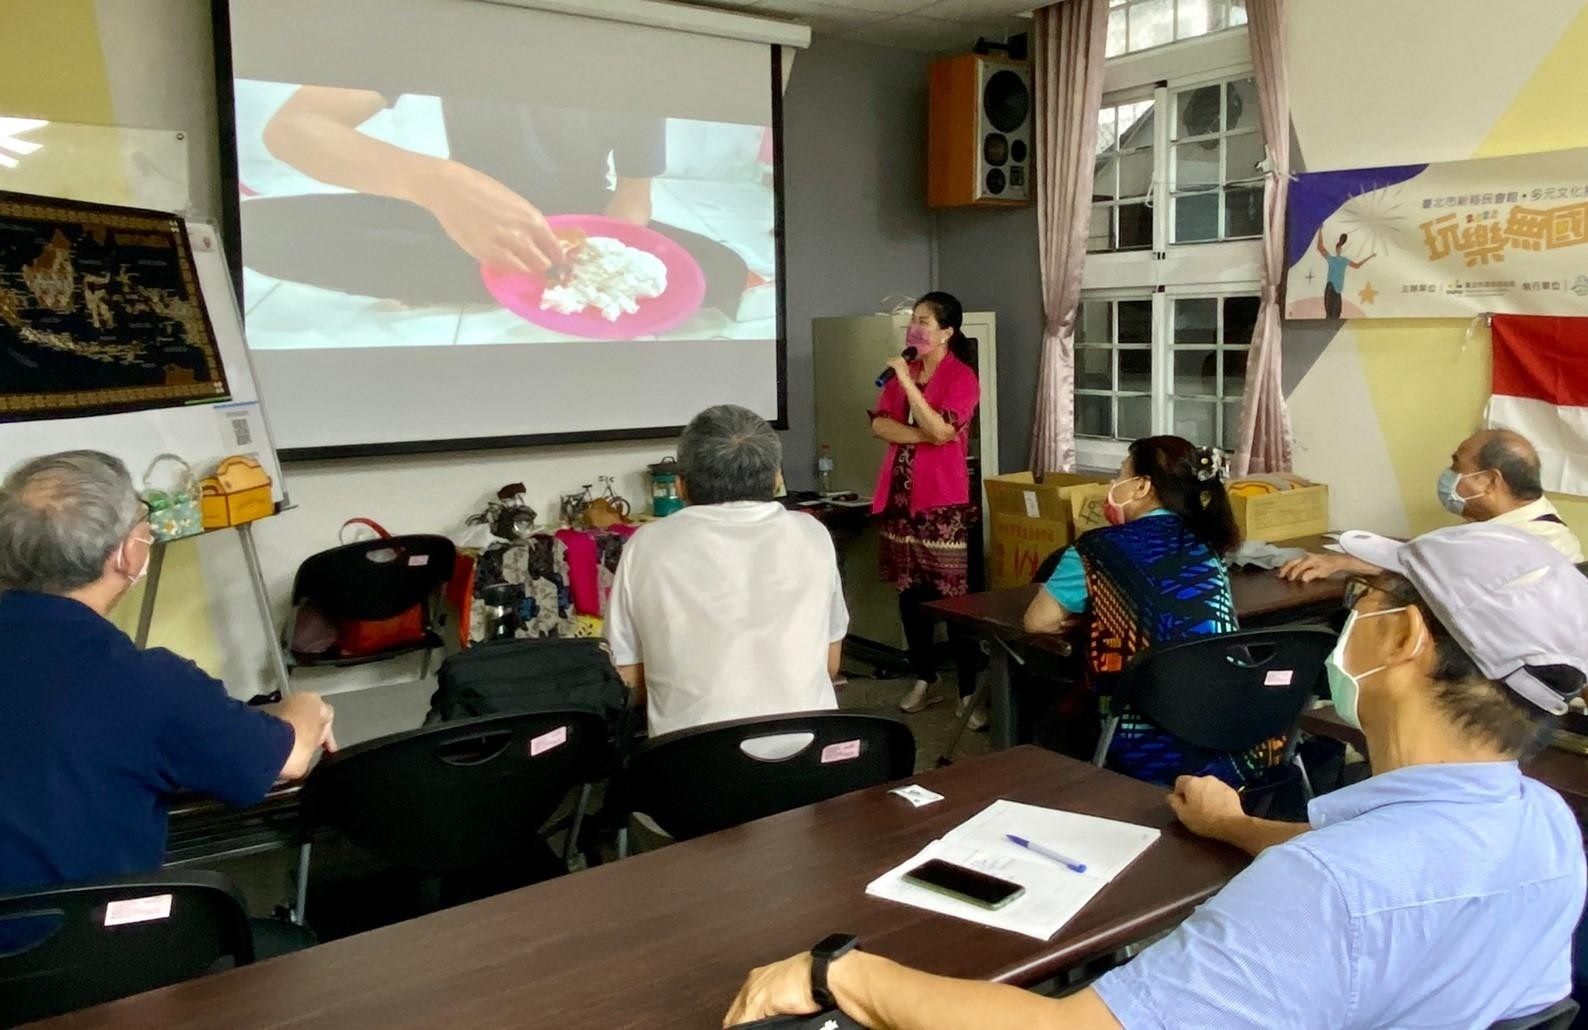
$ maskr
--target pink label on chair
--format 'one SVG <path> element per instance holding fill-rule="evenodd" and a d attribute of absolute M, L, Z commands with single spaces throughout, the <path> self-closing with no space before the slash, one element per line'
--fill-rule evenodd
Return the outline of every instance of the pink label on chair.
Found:
<path fill-rule="evenodd" d="M 431 556 L 427 554 L 420 555 L 413 555 L 409 557 L 407 564 L 411 567 L 427 566 Z"/>
<path fill-rule="evenodd" d="M 530 741 L 529 752 L 532 758 L 560 746 L 566 743 L 568 738 L 568 726 L 562 726 L 536 737 Z"/>
<path fill-rule="evenodd" d="M 1293 681 L 1293 670 L 1271 670 L 1266 674 L 1264 685 L 1268 687 L 1277 687 L 1290 686 Z"/>
<path fill-rule="evenodd" d="M 858 758 L 861 752 L 861 741 L 857 739 L 828 745 L 823 748 L 820 757 L 820 763 L 827 764 L 852 760 Z"/>
<path fill-rule="evenodd" d="M 171 893 L 137 898 L 120 900 L 107 904 L 104 919 L 105 927 L 166 919 L 170 916 L 173 897 Z"/>

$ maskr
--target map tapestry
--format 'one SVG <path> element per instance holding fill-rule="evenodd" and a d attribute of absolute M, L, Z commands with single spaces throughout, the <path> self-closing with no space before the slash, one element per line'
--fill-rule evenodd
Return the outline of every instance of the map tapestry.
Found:
<path fill-rule="evenodd" d="M 221 401 L 230 398 L 225 374 L 195 274 L 189 241 L 182 220 L 169 214 L 0 192 L 0 422 L 87 416 Z"/>

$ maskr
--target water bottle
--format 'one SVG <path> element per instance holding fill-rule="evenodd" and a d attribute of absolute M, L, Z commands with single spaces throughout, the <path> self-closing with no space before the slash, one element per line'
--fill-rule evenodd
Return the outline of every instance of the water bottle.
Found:
<path fill-rule="evenodd" d="M 819 492 L 825 496 L 830 496 L 833 492 L 832 476 L 834 465 L 830 445 L 821 444 L 817 464 Z"/>

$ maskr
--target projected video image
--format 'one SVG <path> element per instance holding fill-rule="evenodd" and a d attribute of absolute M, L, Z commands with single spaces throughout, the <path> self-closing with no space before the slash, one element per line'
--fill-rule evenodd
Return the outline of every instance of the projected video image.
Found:
<path fill-rule="evenodd" d="M 481 99 L 440 97 L 238 79 L 235 83 L 246 315 L 250 347 L 271 350 L 657 339 L 773 339 L 777 338 L 771 130 L 767 127 Z"/>

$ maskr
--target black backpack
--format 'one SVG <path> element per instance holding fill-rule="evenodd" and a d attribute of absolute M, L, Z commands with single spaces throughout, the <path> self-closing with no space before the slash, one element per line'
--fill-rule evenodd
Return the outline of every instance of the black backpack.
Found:
<path fill-rule="evenodd" d="M 616 734 L 624 719 L 630 693 L 617 674 L 605 641 L 593 638 L 505 639 L 482 643 L 447 658 L 438 671 L 438 688 L 433 695 L 426 725 L 496 714 L 562 710 L 588 711 L 601 717 Z"/>

